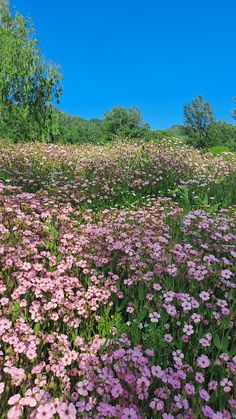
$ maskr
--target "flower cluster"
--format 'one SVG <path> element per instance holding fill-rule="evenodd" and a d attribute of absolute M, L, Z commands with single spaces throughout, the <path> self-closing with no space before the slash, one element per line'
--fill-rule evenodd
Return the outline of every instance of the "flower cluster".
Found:
<path fill-rule="evenodd" d="M 126 154 L 120 145 L 109 149 L 83 147 L 79 148 L 41 145 L 24 145 L 21 156 L 15 160 L 14 146 L 1 157 L 1 166 L 9 175 L 10 182 L 0 183 L 0 400 L 2 417 L 10 419 L 27 418 L 32 419 L 101 418 L 134 419 L 157 418 L 169 419 L 194 418 L 231 419 L 236 415 L 236 357 L 235 308 L 236 290 L 235 272 L 236 246 L 236 219 L 235 208 L 206 210 L 194 208 L 186 214 L 170 197 L 146 200 L 141 207 L 134 199 L 125 209 L 112 206 L 112 198 L 118 191 L 120 200 L 123 193 L 152 193 L 161 185 L 166 192 L 165 179 L 173 173 L 173 186 L 177 180 L 185 188 L 184 182 L 198 180 L 198 188 L 214 183 L 220 187 L 222 179 L 233 174 L 233 159 L 203 156 L 193 150 L 188 162 L 183 155 L 183 147 L 149 144 L 144 147 L 128 144 Z M 110 205 L 99 205 L 110 199 Z"/>
<path fill-rule="evenodd" d="M 170 142 L 163 140 L 160 144 L 152 143 L 133 143 L 113 145 L 109 147 L 89 146 L 70 146 L 64 147 L 59 145 L 29 144 L 0 147 L 0 171 L 12 185 L 21 187 L 26 192 L 35 192 L 40 191 L 40 196 L 46 192 L 53 196 L 60 201 L 69 202 L 73 204 L 95 209 L 110 206 L 116 206 L 120 207 L 135 202 L 141 203 L 150 197 L 171 196 L 178 200 L 181 205 L 186 205 L 186 199 L 192 204 L 219 202 L 226 205 L 235 202 L 236 165 L 236 157 L 230 153 L 218 157 L 208 154 L 202 154 L 197 150 L 181 145 L 176 146 L 174 141 Z M 232 190 L 232 194 L 230 198 L 230 190 Z"/>

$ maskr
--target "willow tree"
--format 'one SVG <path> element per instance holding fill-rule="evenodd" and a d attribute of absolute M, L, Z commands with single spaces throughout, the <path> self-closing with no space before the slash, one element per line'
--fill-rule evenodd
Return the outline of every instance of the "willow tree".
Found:
<path fill-rule="evenodd" d="M 0 0 L 0 135 L 18 140 L 25 139 L 42 140 L 46 140 L 55 135 L 56 128 L 56 117 L 57 113 L 54 106 L 58 102 L 62 91 L 61 84 L 61 76 L 59 72 L 58 66 L 51 64 L 41 55 L 33 26 L 31 21 L 26 19 L 18 12 L 14 17 L 10 13 L 7 0 Z"/>

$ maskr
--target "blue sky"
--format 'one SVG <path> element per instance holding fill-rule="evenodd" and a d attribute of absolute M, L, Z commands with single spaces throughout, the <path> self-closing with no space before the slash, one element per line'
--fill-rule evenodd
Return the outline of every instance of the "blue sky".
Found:
<path fill-rule="evenodd" d="M 235 26 L 236 0 L 141 0 L 12 0 L 11 4 L 24 15 L 31 15 L 35 25 L 41 50 L 46 57 L 61 65 L 64 76 L 64 89 L 60 107 L 68 113 L 86 118 L 102 117 L 104 112 L 114 106 L 137 106 L 141 111 L 145 121 L 150 123 L 152 128 L 166 128 L 174 124 L 182 123 L 182 112 L 183 104 L 192 100 L 194 96 L 201 95 L 211 103 L 218 119 L 233 122 L 229 111 L 235 106 L 231 98 L 236 95 L 236 33 Z"/>

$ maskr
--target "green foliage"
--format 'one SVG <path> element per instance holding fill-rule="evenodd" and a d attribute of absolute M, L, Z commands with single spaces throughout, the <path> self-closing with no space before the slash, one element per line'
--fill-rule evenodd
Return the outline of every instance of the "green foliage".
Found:
<path fill-rule="evenodd" d="M 102 137 L 102 121 L 98 119 L 93 119 L 89 121 L 78 117 L 72 117 L 64 113 L 60 112 L 59 115 L 59 128 L 57 137 L 60 142 L 65 143 L 72 144 L 81 143 L 79 144 L 86 143 L 99 143 Z"/>
<path fill-rule="evenodd" d="M 13 301 L 10 306 L 9 312 L 11 317 L 12 321 L 14 321 L 19 317 L 21 310 L 21 309 L 18 302 L 14 301 Z"/>
<path fill-rule="evenodd" d="M 143 122 L 143 119 L 139 110 L 135 107 L 130 108 L 120 107 L 113 107 L 110 111 L 106 112 L 105 115 L 102 126 L 104 139 L 107 141 L 113 140 L 115 137 L 119 136 L 125 138 L 131 138 L 135 139 L 144 138 L 149 130 L 149 125 Z"/>
<path fill-rule="evenodd" d="M 60 81 L 61 77 L 56 66 L 50 64 L 41 56 L 40 52 L 31 21 L 25 19 L 22 15 L 18 14 L 14 17 L 10 15 L 6 2 L 2 0 L 0 2 L 0 137 L 10 138 L 16 141 L 23 140 L 46 140 L 53 137 L 57 131 L 57 116 L 53 104 L 54 99 L 58 102 L 61 92 Z"/>
<path fill-rule="evenodd" d="M 0 180 L 3 184 L 4 183 L 7 181 L 8 177 L 8 175 L 6 171 L 4 170 L 0 170 Z"/>
<path fill-rule="evenodd" d="M 104 311 L 104 312 L 103 316 L 99 319 L 97 324 L 98 328 L 98 331 L 99 335 L 100 335 L 106 339 L 114 339 L 120 337 L 121 334 L 125 332 L 127 328 L 122 317 L 122 313 L 117 310 L 116 313 L 115 313 L 111 315 L 110 311 L 111 313 L 110 307 L 107 307 Z"/>
<path fill-rule="evenodd" d="M 220 146 L 214 146 L 209 149 L 210 152 L 214 155 L 218 155 L 225 152 L 229 152 L 230 150 L 227 146 L 223 146 L 219 145 Z"/>
<path fill-rule="evenodd" d="M 147 131 L 143 137 L 143 140 L 148 141 L 153 141 L 157 142 L 161 141 L 165 138 L 170 138 L 174 137 L 174 133 L 173 133 L 172 129 L 167 129 L 165 130 L 151 130 Z"/>
<path fill-rule="evenodd" d="M 189 138 L 186 132 L 186 127 L 183 125 L 174 125 L 169 129 L 174 137 L 179 139 L 185 143 L 188 143 Z"/>
<path fill-rule="evenodd" d="M 215 121 L 214 115 L 211 107 L 209 103 L 205 102 L 202 96 L 194 98 L 192 102 L 184 105 L 184 111 L 185 131 L 188 136 L 188 142 L 192 145 L 199 148 L 204 148 L 209 146 L 209 139 L 207 134 L 209 125 L 214 123 Z"/>
<path fill-rule="evenodd" d="M 229 151 L 236 151 L 236 126 L 222 121 L 218 121 L 211 124 L 208 126 L 207 131 L 208 147 L 217 146 L 223 146 L 227 147 Z"/>
<path fill-rule="evenodd" d="M 232 112 L 233 119 L 234 117 L 236 120 L 236 109 L 233 109 Z M 236 103 L 236 97 L 235 97 L 233 99 Z"/>
<path fill-rule="evenodd" d="M 59 128 L 57 138 L 59 142 L 72 144 L 81 143 L 93 143 L 98 144 L 105 143 L 118 138 L 123 139 L 133 138 L 134 139 L 140 138 L 145 139 L 156 139 L 156 138 L 164 135 L 154 131 L 150 131 L 148 124 L 144 124 L 140 111 L 136 108 L 131 108 L 117 107 L 106 112 L 103 120 L 97 119 L 86 120 L 78 117 L 73 117 L 61 112 L 58 113 L 59 117 Z"/>

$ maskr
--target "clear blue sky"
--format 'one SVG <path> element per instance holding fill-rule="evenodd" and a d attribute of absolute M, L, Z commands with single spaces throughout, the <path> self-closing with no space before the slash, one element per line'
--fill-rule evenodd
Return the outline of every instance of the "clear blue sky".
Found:
<path fill-rule="evenodd" d="M 150 123 L 152 128 L 165 128 L 173 124 L 182 123 L 182 111 L 183 103 L 191 101 L 193 97 L 200 94 L 211 103 L 218 119 L 233 122 L 229 111 L 235 106 L 231 98 L 236 95 L 236 0 L 228 0 L 73 0 L 12 0 L 11 4 L 24 15 L 31 15 L 36 28 L 41 49 L 44 55 L 61 65 L 64 76 L 64 90 L 60 107 L 66 112 L 86 118 L 102 117 L 105 110 L 115 106 L 137 106 L 141 111 L 145 121 Z"/>

